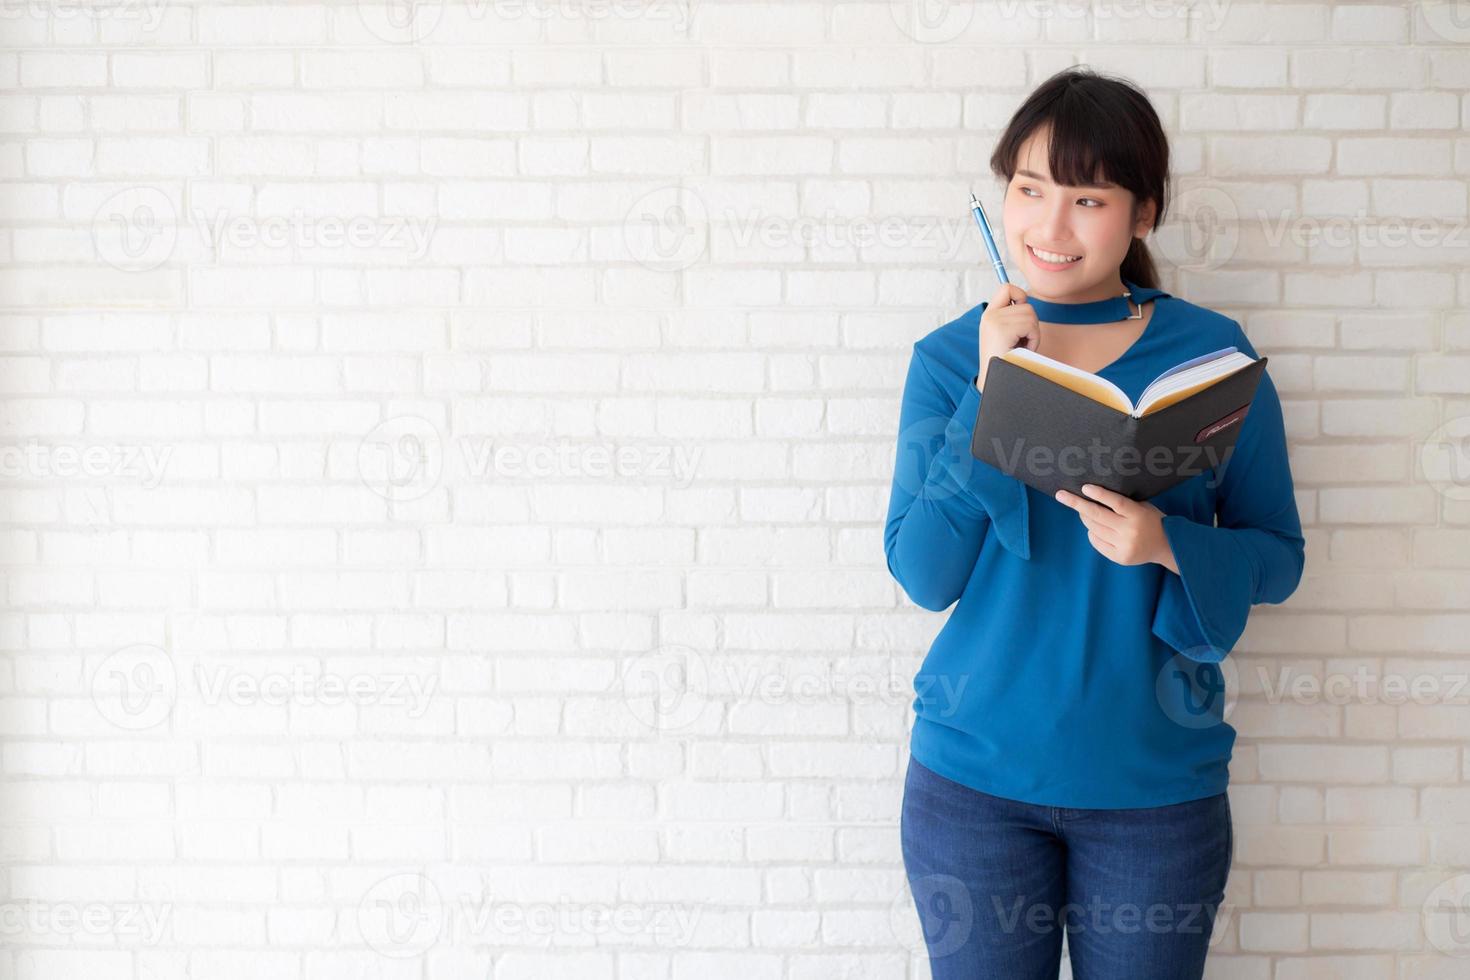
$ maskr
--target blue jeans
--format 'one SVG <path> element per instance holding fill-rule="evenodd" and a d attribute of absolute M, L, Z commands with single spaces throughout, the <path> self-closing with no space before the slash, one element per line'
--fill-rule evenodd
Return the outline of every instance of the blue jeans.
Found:
<path fill-rule="evenodd" d="M 1057 980 L 1065 931 L 1074 980 L 1198 980 L 1202 977 L 1216 913 L 1222 901 L 1233 854 L 1232 820 L 1226 793 L 1167 806 L 1126 809 L 1073 809 L 1025 803 L 985 794 L 942 777 L 911 758 L 907 770 L 901 817 L 902 854 L 934 980 Z"/>

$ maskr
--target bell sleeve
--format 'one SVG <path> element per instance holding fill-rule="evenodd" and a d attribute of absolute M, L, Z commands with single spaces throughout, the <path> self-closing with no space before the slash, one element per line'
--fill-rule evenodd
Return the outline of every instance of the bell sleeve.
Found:
<path fill-rule="evenodd" d="M 1268 371 L 1263 371 L 1232 454 L 1214 471 L 1218 476 L 1215 524 L 1204 524 L 1180 515 L 1164 515 L 1162 525 L 1179 571 L 1165 570 L 1151 631 L 1186 657 L 1199 662 L 1222 662 L 1242 634 L 1253 603 L 1281 603 L 1295 591 L 1304 569 L 1304 540 L 1294 494 L 1280 401 Z M 1243 333 L 1236 346 L 1256 357 Z"/>
<path fill-rule="evenodd" d="M 884 535 L 888 569 L 904 591 L 920 607 L 941 612 L 959 598 L 970 577 L 987 534 L 994 534 L 1002 546 L 1021 559 L 1030 560 L 1027 486 L 971 454 L 970 446 L 982 396 L 970 378 L 957 404 L 934 377 L 919 346 L 914 347 L 902 397 L 896 458 Z"/>

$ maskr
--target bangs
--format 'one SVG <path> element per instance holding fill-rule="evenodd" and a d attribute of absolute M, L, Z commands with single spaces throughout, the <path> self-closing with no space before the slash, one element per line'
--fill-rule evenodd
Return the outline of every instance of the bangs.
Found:
<path fill-rule="evenodd" d="M 1072 186 L 1103 182 L 1122 183 L 1119 174 L 1111 172 L 1110 166 L 1126 173 L 1136 170 L 1127 158 L 1131 155 L 1117 127 L 1107 125 L 1101 113 L 1077 104 L 1080 99 L 1063 96 L 1057 112 L 1049 121 L 1048 169 L 1054 183 Z M 1066 95 L 1083 95 L 1074 90 Z"/>
<path fill-rule="evenodd" d="M 1060 185 L 1077 186 L 1096 183 L 1113 183 L 1139 194 L 1145 192 L 1138 175 L 1150 171 L 1143 150 L 1136 139 L 1128 139 L 1128 128 L 1117 125 L 1116 114 L 1098 102 L 1083 85 L 1061 86 L 1051 99 L 1030 106 L 1029 117 L 1009 133 L 1010 140 L 997 148 L 1005 179 L 1010 180 L 1021 165 L 1019 158 L 1022 146 L 1032 133 L 1048 131 L 1047 167 L 1052 181 Z"/>

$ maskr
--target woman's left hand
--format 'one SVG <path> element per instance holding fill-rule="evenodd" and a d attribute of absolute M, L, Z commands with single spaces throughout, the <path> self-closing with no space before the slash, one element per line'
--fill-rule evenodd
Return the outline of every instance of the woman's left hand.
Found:
<path fill-rule="evenodd" d="M 1087 484 L 1082 487 L 1085 498 L 1060 489 L 1054 498 L 1075 510 L 1088 530 L 1088 540 L 1098 552 L 1118 564 L 1133 565 L 1154 562 L 1178 572 L 1162 523 L 1163 513 L 1155 506 L 1145 501 L 1138 501 L 1097 485 Z"/>

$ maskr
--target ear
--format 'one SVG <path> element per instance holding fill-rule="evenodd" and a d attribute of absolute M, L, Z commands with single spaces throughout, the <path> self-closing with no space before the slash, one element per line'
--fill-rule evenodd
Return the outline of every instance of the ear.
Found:
<path fill-rule="evenodd" d="M 1154 221 L 1157 210 L 1156 202 L 1150 198 L 1139 203 L 1137 209 L 1137 219 L 1135 223 L 1134 237 L 1143 238 L 1153 229 Z"/>

